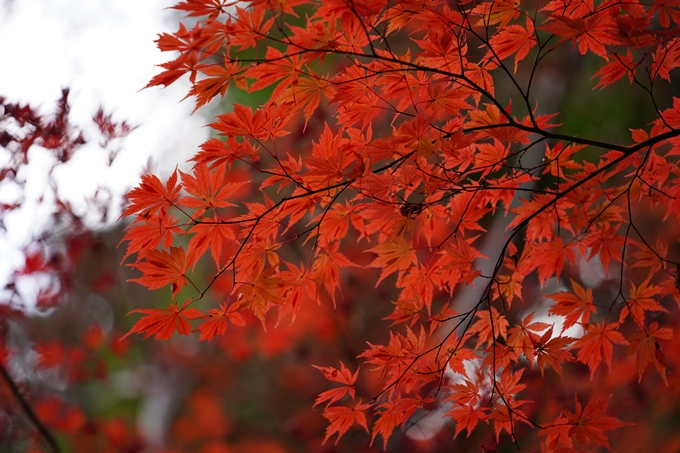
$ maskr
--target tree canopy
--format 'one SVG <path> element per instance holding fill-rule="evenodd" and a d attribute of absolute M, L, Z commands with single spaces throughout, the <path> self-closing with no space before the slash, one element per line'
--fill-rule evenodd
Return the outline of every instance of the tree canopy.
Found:
<path fill-rule="evenodd" d="M 171 369 L 190 370 L 191 377 L 174 375 L 171 386 L 183 389 L 186 403 L 174 412 L 173 444 L 161 444 L 159 451 L 247 451 L 264 442 L 236 411 L 229 416 L 218 395 L 238 388 L 245 395 L 263 387 L 235 371 L 220 379 L 224 356 L 239 364 L 256 356 L 277 357 L 264 406 L 295 405 L 294 417 L 260 414 L 259 423 L 281 420 L 274 432 L 290 428 L 294 442 L 271 436 L 270 451 L 373 451 L 440 451 L 456 443 L 474 451 L 673 451 L 680 446 L 680 435 L 668 429 L 680 420 L 677 371 L 680 361 L 675 333 L 680 306 L 677 231 L 680 214 L 680 98 L 673 96 L 680 62 L 680 6 L 672 2 L 551 0 L 541 2 L 412 0 L 251 1 L 187 0 L 173 7 L 186 15 L 175 33 L 158 35 L 157 46 L 172 55 L 147 87 L 167 86 L 188 75 L 196 110 L 218 97 L 245 102 L 221 105 L 210 127 L 213 133 L 191 160 L 191 169 L 173 171 L 166 179 L 147 173 L 127 197 L 123 260 L 133 273 L 132 281 L 163 295 L 161 305 L 144 305 L 141 296 L 127 305 L 135 324 L 118 340 L 127 345 L 149 338 L 172 341 L 150 352 Z M 59 367 L 66 350 L 39 352 L 38 368 Z M 141 442 L 117 430 L 110 441 Z M 231 423 L 248 425 L 241 435 L 229 429 Z M 93 431 L 108 432 L 106 422 Z"/>

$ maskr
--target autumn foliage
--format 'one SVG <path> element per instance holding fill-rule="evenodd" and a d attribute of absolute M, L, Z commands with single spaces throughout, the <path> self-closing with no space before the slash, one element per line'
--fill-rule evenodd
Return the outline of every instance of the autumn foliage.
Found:
<path fill-rule="evenodd" d="M 232 92 L 249 92 L 263 100 L 258 107 L 236 104 L 214 118 L 211 137 L 191 159 L 191 169 L 177 169 L 165 179 L 148 173 L 128 195 L 125 263 L 137 273 L 132 280 L 150 289 L 163 289 L 166 301 L 161 308 L 134 308 L 132 332 L 163 341 L 176 333 L 237 348 L 240 336 L 256 328 L 271 336 L 302 323 L 305 331 L 322 338 L 320 310 L 332 310 L 336 325 L 326 333 L 336 342 L 352 336 L 352 314 L 373 310 L 384 314 L 372 334 L 361 339 L 364 348 L 306 364 L 310 372 L 321 373 L 329 385 L 310 403 L 326 421 L 325 436 L 314 441 L 341 445 L 354 430 L 362 443 L 388 448 L 399 431 L 427 443 L 450 421 L 449 438 L 472 437 L 481 451 L 645 451 L 651 444 L 659 451 L 678 451 L 678 433 L 656 440 L 650 416 L 678 424 L 680 352 L 677 341 L 680 303 L 677 234 L 680 217 L 680 98 L 672 96 L 680 63 L 680 5 L 672 1 L 587 1 L 303 0 L 257 1 L 187 0 L 173 7 L 188 16 L 175 33 L 160 35 L 156 43 L 171 56 L 146 88 L 169 85 L 188 75 L 196 110 Z M 606 127 L 587 137 L 574 131 L 573 120 L 559 113 L 556 98 L 586 96 L 561 79 L 560 71 L 577 64 L 588 66 L 592 80 L 579 81 L 598 102 L 610 103 L 609 92 L 644 97 L 643 119 L 611 134 Z M 580 121 L 605 123 L 581 110 Z"/>
<path fill-rule="evenodd" d="M 290 322 L 311 304 L 338 304 L 348 274 L 398 289 L 391 300 L 374 300 L 375 304 L 393 304 L 389 334 L 382 344 L 369 344 L 355 367 L 316 366 L 335 387 L 320 394 L 314 405 L 323 404 L 328 426 L 325 440 L 338 440 L 355 424 L 386 444 L 395 429 L 419 424 L 414 414 L 444 407 L 441 416 L 455 421 L 455 435 L 491 428 L 499 445 L 510 442 L 542 451 L 569 451 L 596 446 L 610 448 L 607 432 L 629 423 L 608 409 L 612 393 L 637 384 L 651 367 L 662 385 L 670 385 L 665 342 L 673 338 L 673 325 L 679 305 L 676 258 L 670 252 L 677 239 L 661 232 L 678 226 L 680 98 L 655 97 L 655 91 L 680 63 L 680 9 L 673 3 L 551 1 L 528 4 L 499 1 L 259 1 L 246 3 L 194 0 L 174 6 L 199 20 L 158 38 L 159 48 L 175 54 L 148 86 L 167 85 L 188 74 L 197 110 L 233 86 L 252 92 L 268 89 L 269 98 L 257 108 L 236 105 L 209 124 L 215 134 L 195 155 L 191 172 L 176 171 L 165 182 L 150 174 L 129 194 L 130 204 L 123 215 L 134 217 L 124 240 L 141 276 L 133 280 L 152 289 L 170 286 L 173 300 L 167 310 L 134 310 L 145 314 L 131 330 L 161 339 L 195 330 L 206 341 L 241 323 L 240 311 L 251 311 L 265 327 Z M 544 62 L 564 47 L 596 65 L 594 89 L 606 89 L 621 78 L 648 94 L 657 116 L 631 130 L 627 140 L 613 143 L 607 136 L 579 137 L 559 128 L 560 114 L 544 110 L 539 82 L 548 83 Z M 573 401 L 536 400 L 541 382 L 553 373 L 561 378 L 551 384 L 573 389 Z M 574 279 L 577 265 L 601 273 L 611 288 L 605 295 Z M 479 251 L 492 223 L 508 221 L 493 258 Z M 191 270 L 208 254 L 215 270 L 208 282 L 195 281 Z M 616 360 L 636 371 L 614 383 L 604 383 Z M 466 284 L 480 287 L 474 300 L 458 300 L 457 295 Z M 480 260 L 492 260 L 488 271 L 481 271 Z M 591 381 L 578 391 L 572 380 Z M 195 291 L 179 298 L 187 284 Z M 539 439 L 527 439 L 527 428 Z"/>

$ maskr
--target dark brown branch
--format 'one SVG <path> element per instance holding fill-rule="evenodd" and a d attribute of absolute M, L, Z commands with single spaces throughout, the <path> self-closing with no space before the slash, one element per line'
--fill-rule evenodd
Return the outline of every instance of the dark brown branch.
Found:
<path fill-rule="evenodd" d="M 48 429 L 40 420 L 28 401 L 22 394 L 17 385 L 8 372 L 2 363 L 0 363 L 0 373 L 3 377 L 14 395 L 21 405 L 24 412 L 31 422 L 44 438 L 49 445 L 51 450 L 55 453 L 62 453 L 53 435 Z"/>

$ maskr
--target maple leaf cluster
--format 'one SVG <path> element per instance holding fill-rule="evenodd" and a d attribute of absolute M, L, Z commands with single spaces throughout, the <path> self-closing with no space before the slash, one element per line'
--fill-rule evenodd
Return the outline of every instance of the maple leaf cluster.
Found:
<path fill-rule="evenodd" d="M 456 424 L 455 435 L 476 430 L 481 421 L 492 426 L 496 441 L 517 441 L 517 430 L 536 429 L 543 452 L 610 445 L 605 433 L 625 423 L 605 414 L 609 395 L 589 395 L 584 408 L 578 397 L 547 419 L 521 396 L 534 369 L 545 379 L 584 370 L 591 380 L 611 371 L 614 357 L 634 356 L 637 382 L 651 364 L 665 384 L 670 383 L 662 342 L 673 337 L 672 319 L 657 316 L 680 307 L 676 261 L 666 242 L 654 235 L 655 225 L 680 221 L 680 98 L 656 99 L 653 92 L 680 64 L 680 5 L 666 0 L 654 3 L 556 0 L 529 5 L 520 2 L 417 0 L 386 1 L 342 0 L 296 0 L 236 2 L 190 0 L 174 6 L 197 20 L 157 39 L 159 48 L 176 55 L 147 86 L 167 85 L 188 74 L 197 109 L 232 89 L 271 93 L 257 109 L 238 104 L 209 124 L 215 135 L 194 155 L 190 172 L 176 170 L 165 181 L 149 174 L 127 195 L 130 203 L 122 215 L 133 217 L 125 237 L 130 266 L 142 274 L 133 280 L 151 289 L 172 288 L 168 309 L 134 309 L 144 315 L 130 331 L 161 339 L 198 330 L 201 340 L 209 340 L 244 322 L 241 313 L 251 311 L 265 328 L 272 312 L 278 323 L 296 318 L 305 305 L 342 301 L 346 275 L 396 288 L 389 338 L 359 354 L 365 369 L 317 367 L 327 379 L 342 386 L 321 393 L 314 404 L 327 403 L 322 415 L 329 421 L 326 440 L 357 425 L 387 443 L 395 428 L 412 426 L 415 414 L 437 407 Z M 595 62 L 595 88 L 605 88 L 624 77 L 649 97 L 656 115 L 646 127 L 632 129 L 627 144 L 612 143 L 608 137 L 583 137 L 558 129 L 558 113 L 545 113 L 536 80 L 547 77 L 542 63 L 553 54 Z M 575 277 L 579 268 L 596 269 L 613 289 L 605 293 Z M 481 250 L 499 219 L 506 219 L 494 258 Z M 469 285 L 481 288 L 474 300 L 460 301 L 457 296 Z M 203 282 L 195 268 L 212 265 L 212 276 Z M 482 271 L 484 260 L 492 261 L 490 271 Z M 543 157 L 535 164 L 531 157 L 539 150 Z"/>

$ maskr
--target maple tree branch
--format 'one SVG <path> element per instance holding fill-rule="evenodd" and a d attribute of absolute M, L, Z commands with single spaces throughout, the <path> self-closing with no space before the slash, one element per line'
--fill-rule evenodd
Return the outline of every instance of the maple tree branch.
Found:
<path fill-rule="evenodd" d="M 629 146 L 619 145 L 586 138 L 581 138 L 559 133 L 552 133 L 535 126 L 527 126 L 517 122 L 505 109 L 493 95 L 464 75 L 398 59 L 378 55 L 374 56 L 363 53 L 348 51 L 342 51 L 334 49 L 308 49 L 291 42 L 285 42 L 271 38 L 275 41 L 297 47 L 299 52 L 285 54 L 281 57 L 269 59 L 240 59 L 239 62 L 254 62 L 259 63 L 276 61 L 298 55 L 317 52 L 369 58 L 399 64 L 418 70 L 430 72 L 465 81 L 471 88 L 487 98 L 496 106 L 508 122 L 496 127 L 513 127 L 531 133 L 537 134 L 549 139 L 561 140 L 579 144 L 587 145 L 599 148 L 632 153 L 645 147 L 680 135 L 680 130 L 673 130 L 657 135 L 637 144 Z"/>
<path fill-rule="evenodd" d="M 586 177 L 578 181 L 559 193 L 549 202 L 537 209 L 530 215 L 513 228 L 513 232 L 507 239 L 500 252 L 489 282 L 485 288 L 483 297 L 477 303 L 475 308 L 479 307 L 490 295 L 491 287 L 496 281 L 496 277 L 501 268 L 503 259 L 509 245 L 517 234 L 527 226 L 531 220 L 543 212 L 550 206 L 554 205 L 557 201 L 570 193 L 577 188 L 611 168 L 617 165 L 629 157 L 636 151 L 639 146 L 631 147 L 620 156 L 592 173 Z M 671 137 L 676 136 L 680 131 L 675 130 L 653 137 L 657 139 L 662 135 Z M 654 140 L 652 144 L 647 144 L 650 148 L 659 141 L 667 139 L 664 138 L 659 140 Z M 637 145 L 640 145 L 650 141 L 650 139 Z M 493 332 L 493 321 L 491 321 L 491 327 Z M 493 352 L 495 355 L 495 347 Z"/>
<path fill-rule="evenodd" d="M 591 180 L 630 157 L 637 149 L 632 149 L 637 147 L 631 147 L 629 152 L 623 154 L 582 179 L 560 192 L 555 194 L 554 198 L 549 202 L 538 208 L 513 228 L 513 232 L 507 241 L 511 241 L 518 232 L 528 225 L 529 222 L 543 212 L 550 206 L 556 204 L 556 202 L 570 193 L 577 188 Z M 675 131 L 674 136 L 679 134 L 680 131 Z"/>
<path fill-rule="evenodd" d="M 62 453 L 53 435 L 48 429 L 40 420 L 30 404 L 20 391 L 16 383 L 10 375 L 4 364 L 0 363 L 0 373 L 6 382 L 8 386 L 20 404 L 27 417 L 46 441 L 50 448 L 55 453 Z"/>

